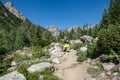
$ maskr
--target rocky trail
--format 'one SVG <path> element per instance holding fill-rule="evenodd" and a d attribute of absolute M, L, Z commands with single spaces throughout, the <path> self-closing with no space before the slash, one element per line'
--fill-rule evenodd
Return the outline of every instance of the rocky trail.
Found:
<path fill-rule="evenodd" d="M 89 77 L 91 76 L 87 73 L 87 69 L 89 66 L 90 65 L 85 62 L 81 63 L 77 62 L 76 58 L 77 60 L 77 57 L 76 53 L 78 53 L 74 50 L 70 50 L 70 52 L 65 52 L 63 56 L 60 57 L 61 63 L 60 64 L 56 64 L 55 67 L 56 69 L 54 73 L 56 75 L 64 80 L 84 80 L 88 77 Z"/>

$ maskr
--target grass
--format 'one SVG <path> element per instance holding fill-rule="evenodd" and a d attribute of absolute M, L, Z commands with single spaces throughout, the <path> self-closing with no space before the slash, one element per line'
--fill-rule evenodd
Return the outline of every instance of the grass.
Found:
<path fill-rule="evenodd" d="M 96 64 L 89 68 L 88 67 L 88 71 L 87 69 L 88 73 L 92 75 L 92 77 L 96 77 L 96 75 L 97 75 L 104 70 L 103 69 L 101 62 L 97 62 Z M 96 65 L 97 68 L 95 68 Z"/>

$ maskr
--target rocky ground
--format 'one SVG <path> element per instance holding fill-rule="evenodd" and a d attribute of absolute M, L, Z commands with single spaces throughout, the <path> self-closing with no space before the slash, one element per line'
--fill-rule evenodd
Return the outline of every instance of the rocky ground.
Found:
<path fill-rule="evenodd" d="M 53 67 L 54 69 L 53 74 L 62 79 L 63 80 L 120 80 L 120 73 L 114 71 L 117 69 L 120 69 L 120 64 L 118 65 L 113 64 L 115 63 L 100 63 L 99 61 L 95 60 L 93 60 L 89 59 L 83 62 L 78 62 L 77 59 L 78 56 L 76 55 L 78 51 L 71 49 L 67 52 L 63 52 L 61 48 L 61 44 L 59 43 L 53 43 L 51 47 L 49 49 L 45 49 L 45 51 L 48 51 L 50 55 L 50 57 L 45 57 L 33 59 L 31 58 L 33 55 L 34 54 L 29 51 L 29 48 L 23 48 L 23 50 L 19 50 L 15 53 L 5 58 L 5 60 L 15 57 L 12 55 L 21 55 L 20 59 L 21 58 L 27 56 L 28 60 L 24 60 L 19 62 L 13 61 L 11 63 L 11 67 L 7 69 L 10 73 L 9 73 L 5 75 L 0 77 L 0 80 L 26 80 L 26 76 L 25 76 L 18 71 L 17 72 L 17 68 L 21 65 L 31 65 L 26 69 L 27 73 L 31 73 L 44 71 L 46 68 L 50 68 Z M 88 49 L 86 48 L 88 47 L 84 46 L 80 48 L 80 50 L 85 51 Z M 38 80 L 41 80 L 45 76 L 44 75 L 40 75 L 40 76 L 44 76 Z M 95 65 L 99 63 L 102 65 Z M 90 72 L 92 74 L 89 74 Z M 18 57 L 19 59 L 19 56 Z M 32 59 L 29 59 L 30 58 Z M 89 70 L 89 73 L 88 72 Z"/>
<path fill-rule="evenodd" d="M 56 71 L 53 73 L 58 76 L 64 80 L 84 80 L 85 78 L 90 76 L 87 72 L 87 70 L 89 66 L 89 64 L 85 63 L 80 63 L 76 61 L 77 57 L 76 52 L 75 50 L 70 50 L 70 52 L 65 52 L 65 54 L 64 55 L 60 57 L 61 62 L 62 63 L 58 64 L 55 65 Z"/>

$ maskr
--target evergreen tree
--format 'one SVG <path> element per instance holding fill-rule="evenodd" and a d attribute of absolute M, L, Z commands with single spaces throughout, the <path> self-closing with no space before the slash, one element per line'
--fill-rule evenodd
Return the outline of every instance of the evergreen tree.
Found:
<path fill-rule="evenodd" d="M 106 28 L 107 29 L 109 23 L 107 22 L 109 22 L 108 15 L 106 8 L 105 7 L 103 14 L 102 19 L 100 23 L 101 28 Z"/>
<path fill-rule="evenodd" d="M 110 6 L 108 10 L 109 20 L 109 24 L 115 24 L 113 25 L 120 24 L 120 0 L 110 0 Z"/>

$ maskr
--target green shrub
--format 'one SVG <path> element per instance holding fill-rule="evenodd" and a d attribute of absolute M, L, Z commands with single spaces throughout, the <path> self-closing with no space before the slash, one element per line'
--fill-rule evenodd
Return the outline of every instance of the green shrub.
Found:
<path fill-rule="evenodd" d="M 38 80 L 38 73 L 31 73 L 27 72 L 28 65 L 23 65 L 19 66 L 19 68 L 17 70 L 26 77 L 27 80 Z"/>
<path fill-rule="evenodd" d="M 120 25 L 111 25 L 107 27 L 109 28 L 107 29 L 102 29 L 99 34 L 99 38 L 97 42 L 98 52 L 98 53 L 102 54 L 106 54 L 109 55 L 110 53 L 110 51 L 111 49 L 117 53 L 117 55 L 120 55 Z"/>
<path fill-rule="evenodd" d="M 109 55 L 103 54 L 100 58 L 101 61 L 104 62 L 112 62 L 116 64 L 118 64 L 120 61 L 119 55 Z"/>
<path fill-rule="evenodd" d="M 51 69 L 48 68 L 46 69 L 42 72 L 41 71 L 42 76 L 43 74 L 44 76 L 43 80 L 62 80 L 58 78 L 59 77 L 54 76 L 51 70 Z"/>
<path fill-rule="evenodd" d="M 41 58 L 43 56 L 49 56 L 49 53 L 44 51 L 42 48 L 43 47 L 37 46 L 32 46 L 31 49 L 32 52 L 34 57 L 37 58 Z"/>
<path fill-rule="evenodd" d="M 2 76 L 8 73 L 7 69 L 10 67 L 11 61 L 10 60 L 6 60 L 4 61 L 0 64 L 0 68 L 3 68 L 4 70 L 2 74 L 0 74 L 0 76 Z"/>
<path fill-rule="evenodd" d="M 7 51 L 5 48 L 1 47 L 0 48 L 0 62 L 1 64 L 3 60 L 5 55 L 6 55 Z"/>
<path fill-rule="evenodd" d="M 92 58 L 92 59 L 98 57 L 99 55 L 101 55 L 96 52 L 97 46 L 97 42 L 95 41 L 93 42 L 88 44 L 87 55 L 87 57 Z"/>
<path fill-rule="evenodd" d="M 82 48 L 83 44 L 79 43 L 75 43 L 71 45 L 70 44 L 70 48 L 75 50 L 79 50 L 81 46 Z"/>
<path fill-rule="evenodd" d="M 77 61 L 82 62 L 86 60 L 87 60 L 87 55 L 86 51 L 84 52 L 80 50 L 77 52 L 78 57 L 77 60 Z"/>
<path fill-rule="evenodd" d="M 17 62 L 20 62 L 26 60 L 30 60 L 31 58 L 26 55 L 22 56 L 18 54 L 15 54 L 13 60 Z"/>
<path fill-rule="evenodd" d="M 99 74 L 99 73 L 103 71 L 103 68 L 101 62 L 97 62 L 96 64 L 89 68 L 87 70 L 90 75 L 92 75 L 92 77 L 94 77 Z"/>

